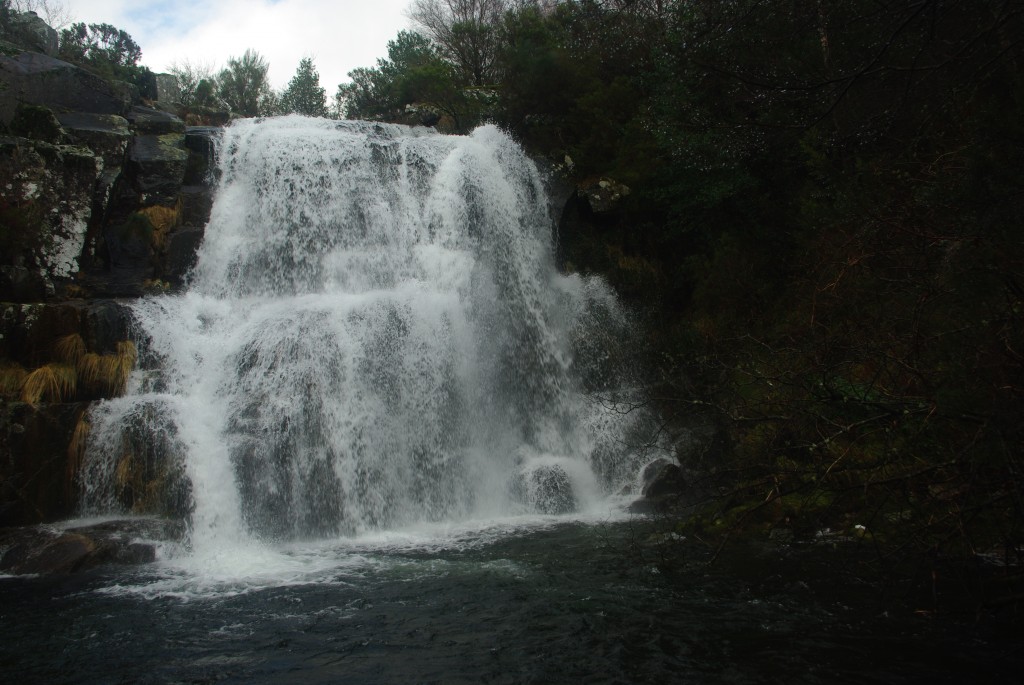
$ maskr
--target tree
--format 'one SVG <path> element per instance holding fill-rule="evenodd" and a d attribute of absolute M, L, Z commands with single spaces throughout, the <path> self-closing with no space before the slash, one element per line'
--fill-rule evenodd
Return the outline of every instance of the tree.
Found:
<path fill-rule="evenodd" d="M 506 0 L 414 0 L 409 16 L 438 47 L 443 56 L 454 64 L 462 78 L 471 85 L 479 87 L 492 84 L 496 75 L 494 70 L 498 44 L 498 28 L 503 15 L 510 5 Z"/>
<path fill-rule="evenodd" d="M 155 78 L 148 68 L 138 64 L 142 54 L 141 49 L 128 33 L 109 24 L 92 24 L 76 23 L 60 32 L 59 55 L 63 60 L 85 67 L 105 78 L 129 82 L 137 86 L 144 97 L 153 97 Z"/>
<path fill-rule="evenodd" d="M 22 13 L 33 12 L 52 28 L 59 31 L 68 26 L 72 17 L 70 10 L 61 0 L 4 0 L 4 11 L 11 10 Z"/>
<path fill-rule="evenodd" d="M 407 105 L 418 104 L 456 118 L 460 115 L 464 99 L 452 66 L 441 57 L 436 47 L 424 35 L 402 30 L 387 46 L 389 59 L 379 59 L 376 68 L 359 68 L 349 73 L 350 83 L 340 85 L 335 99 L 342 102 L 345 117 L 384 120 L 400 118 Z"/>
<path fill-rule="evenodd" d="M 118 70 L 129 69 L 136 66 L 142 54 L 141 49 L 128 33 L 109 24 L 86 24 L 79 22 L 60 32 L 60 57 L 73 62 L 86 64 L 101 68 L 108 67 Z"/>
<path fill-rule="evenodd" d="M 319 76 L 311 58 L 302 58 L 295 74 L 282 95 L 280 105 L 283 112 L 290 113 L 297 113 L 309 116 L 327 117 L 327 109 L 325 89 L 319 85 Z"/>
<path fill-rule="evenodd" d="M 169 73 L 174 76 L 178 86 L 181 104 L 187 107 L 194 104 L 201 105 L 211 104 L 215 96 L 214 70 L 212 66 L 206 63 L 196 63 L 186 60 L 182 62 L 174 62 L 169 69 Z"/>
<path fill-rule="evenodd" d="M 219 96 L 233 111 L 243 116 L 252 117 L 267 113 L 264 106 L 271 92 L 268 77 L 269 65 L 259 53 L 252 49 L 247 49 L 241 58 L 231 57 L 228 61 L 228 66 L 221 71 L 217 78 Z"/>

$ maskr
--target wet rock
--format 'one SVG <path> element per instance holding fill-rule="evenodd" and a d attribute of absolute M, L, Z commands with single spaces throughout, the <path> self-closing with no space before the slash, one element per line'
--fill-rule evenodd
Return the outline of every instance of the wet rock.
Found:
<path fill-rule="evenodd" d="M 680 466 L 665 459 L 657 459 L 646 466 L 641 473 L 642 488 L 641 492 L 643 497 L 649 498 L 682 493 L 687 488 Z"/>
<path fill-rule="evenodd" d="M 71 403 L 34 406 L 18 402 L 1 402 L 0 407 L 0 527 L 56 520 L 69 516 L 73 511 L 76 495 L 74 480 L 77 470 L 76 453 L 69 450 L 76 428 L 86 409 L 86 403 Z"/>
<path fill-rule="evenodd" d="M 164 272 L 166 280 L 176 287 L 183 285 L 185 278 L 196 263 L 197 254 L 204 236 L 204 229 L 190 227 L 180 229 L 169 236 Z"/>
<path fill-rule="evenodd" d="M 142 206 L 155 205 L 173 206 L 177 202 L 179 190 L 183 183 L 189 155 L 184 146 L 185 140 L 184 133 L 163 133 L 165 134 L 138 135 L 134 138 L 129 153 L 128 169 L 131 187 L 137 192 Z"/>
<path fill-rule="evenodd" d="M 125 155 L 131 136 L 127 119 L 118 115 L 75 112 L 71 113 L 58 114 L 57 118 L 64 129 L 75 140 L 90 149 L 104 161 L 104 171 L 114 171 L 118 173 L 125 160 Z"/>
<path fill-rule="evenodd" d="M 189 152 L 189 159 L 184 182 L 187 186 L 212 186 L 215 180 L 214 172 L 216 165 L 216 151 L 222 129 L 206 126 L 191 126 L 186 130 L 185 145 Z"/>
<path fill-rule="evenodd" d="M 181 188 L 181 213 L 180 220 L 182 225 L 196 227 L 203 227 L 208 223 L 212 209 L 214 197 L 212 189 L 206 186 L 198 185 L 186 185 Z"/>
<path fill-rule="evenodd" d="M 531 469 L 524 474 L 524 483 L 527 502 L 539 513 L 548 514 L 561 514 L 573 512 L 577 509 L 577 502 L 568 473 L 559 465 L 541 465 Z"/>
<path fill-rule="evenodd" d="M 184 536 L 184 524 L 179 521 L 159 519 L 124 519 L 86 526 L 63 529 L 55 526 L 35 526 L 0 530 L 0 571 L 15 574 L 67 574 L 81 572 L 101 565 L 114 564 L 131 565 L 149 563 L 156 559 L 156 545 L 165 541 L 178 541 Z"/>

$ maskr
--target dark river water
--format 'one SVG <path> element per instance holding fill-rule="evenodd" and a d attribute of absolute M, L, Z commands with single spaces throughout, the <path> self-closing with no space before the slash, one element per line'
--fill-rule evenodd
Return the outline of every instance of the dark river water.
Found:
<path fill-rule="evenodd" d="M 0 577 L 0 670 L 6 683 L 895 683 L 1020 682 L 1024 661 L 1021 644 L 980 624 L 915 611 L 913 599 L 857 581 L 841 551 L 774 546 L 735 549 L 708 565 L 712 553 L 699 544 L 659 534 L 655 523 L 643 521 L 561 521 L 549 518 L 336 542 L 272 550 L 222 574 L 169 561 L 135 569 L 105 568 L 80 576 L 56 578 Z"/>

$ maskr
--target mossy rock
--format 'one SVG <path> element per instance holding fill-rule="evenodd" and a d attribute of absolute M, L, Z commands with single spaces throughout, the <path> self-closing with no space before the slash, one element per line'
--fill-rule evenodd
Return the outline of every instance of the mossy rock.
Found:
<path fill-rule="evenodd" d="M 13 135 L 59 145 L 67 142 L 67 137 L 54 113 L 48 107 L 22 103 L 16 109 L 13 117 L 8 126 L 9 132 Z"/>

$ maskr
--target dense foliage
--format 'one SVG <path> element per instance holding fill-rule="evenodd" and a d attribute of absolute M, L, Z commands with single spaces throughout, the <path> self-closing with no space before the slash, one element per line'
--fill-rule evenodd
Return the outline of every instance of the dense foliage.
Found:
<path fill-rule="evenodd" d="M 456 131 L 490 118 L 515 132 L 529 148 L 558 162 L 568 156 L 577 180 L 606 175 L 633 188 L 614 214 L 597 217 L 571 240 L 570 268 L 603 273 L 648 314 L 652 325 L 653 392 L 672 426 L 692 426 L 695 415 L 720 428 L 725 439 L 714 449 L 679 454 L 696 485 L 716 496 L 688 525 L 700 535 L 736 523 L 813 533 L 828 526 L 865 534 L 886 547 L 969 552 L 1016 549 L 1022 538 L 1024 418 L 1024 240 L 1018 224 L 1024 208 L 1023 8 L 998 0 L 956 0 L 793 2 L 778 0 L 519 3 L 485 19 L 493 59 L 475 73 L 448 43 L 463 20 L 454 1 L 432 0 L 414 7 L 435 12 L 425 40 L 401 35 L 375 69 L 358 70 L 342 91 L 349 116 L 397 120 L 406 107 L 434 107 Z"/>
<path fill-rule="evenodd" d="M 220 97 L 232 111 L 242 116 L 250 117 L 268 113 L 272 108 L 267 104 L 273 97 L 268 78 L 269 66 L 265 59 L 255 50 L 247 49 L 242 56 L 229 58 L 227 66 L 217 76 L 217 90 Z"/>
<path fill-rule="evenodd" d="M 75 23 L 60 32 L 59 47 L 59 55 L 61 59 L 84 66 L 105 77 L 130 82 L 142 87 L 150 71 L 138 63 L 142 55 L 141 49 L 127 32 L 109 24 L 93 24 Z"/>
<path fill-rule="evenodd" d="M 327 116 L 327 110 L 325 89 L 319 85 L 319 76 L 311 58 L 302 58 L 295 74 L 282 94 L 279 103 L 281 111 L 285 113 L 296 113 L 308 116 Z"/>

